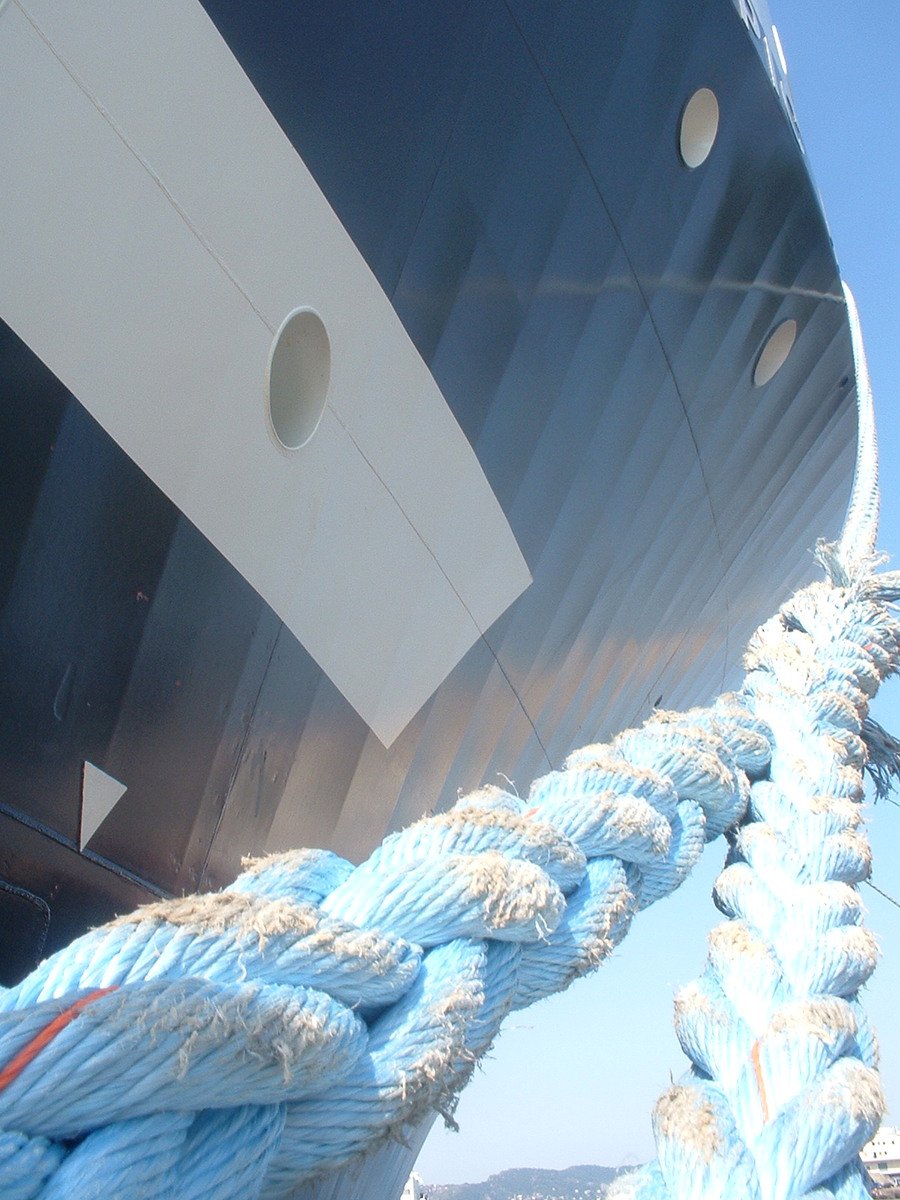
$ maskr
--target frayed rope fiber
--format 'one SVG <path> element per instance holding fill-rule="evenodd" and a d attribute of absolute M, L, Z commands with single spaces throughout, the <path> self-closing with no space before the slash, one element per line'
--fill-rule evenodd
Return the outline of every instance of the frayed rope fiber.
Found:
<path fill-rule="evenodd" d="M 452 1122 L 456 1098 L 508 1013 L 553 993 L 599 965 L 625 935 L 635 914 L 679 886 L 709 841 L 727 832 L 731 851 L 714 896 L 727 920 L 711 933 L 707 970 L 676 999 L 676 1030 L 692 1071 L 660 1099 L 654 1116 L 659 1160 L 618 1183 L 620 1197 L 858 1200 L 865 1194 L 855 1157 L 882 1117 L 875 1040 L 857 998 L 878 957 L 855 888 L 869 873 L 871 855 L 859 819 L 865 766 L 882 790 L 898 772 L 899 745 L 867 715 L 870 697 L 900 663 L 900 628 L 889 605 L 900 596 L 900 576 L 874 572 L 877 457 L 858 328 L 853 324 L 861 409 L 859 458 L 848 520 L 839 543 L 818 549 L 828 579 L 800 591 L 751 639 L 742 689 L 686 714 L 658 712 L 641 728 L 574 752 L 563 767 L 534 782 L 526 799 L 489 786 L 391 836 L 358 868 L 326 851 L 298 850 L 250 862 L 228 891 L 152 904 L 83 936 L 0 996 L 0 1194 L 7 1200 L 256 1200 L 287 1200 L 303 1182 L 348 1165 L 440 1112 Z"/>

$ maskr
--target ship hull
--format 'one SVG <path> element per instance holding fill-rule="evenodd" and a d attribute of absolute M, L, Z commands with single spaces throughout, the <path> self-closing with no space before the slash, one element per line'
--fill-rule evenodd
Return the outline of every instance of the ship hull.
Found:
<path fill-rule="evenodd" d="M 801 147 L 753 32 L 731 4 L 646 1 L 591 6 L 457 3 L 337 6 L 269 1 L 178 6 L 200 63 L 225 64 L 239 101 L 298 181 L 298 217 L 335 232 L 310 273 L 293 267 L 273 299 L 258 262 L 279 256 L 235 200 L 223 225 L 230 163 L 195 152 L 197 191 L 171 111 L 151 120 L 77 27 L 35 1 L 0 14 L 0 33 L 19 55 L 53 53 L 45 68 L 98 112 L 153 185 L 192 229 L 198 264 L 211 258 L 209 306 L 152 329 L 166 347 L 166 377 L 76 338 L 77 247 L 43 264 L 28 305 L 7 286 L 0 340 L 6 480 L 0 558 L 0 901 L 17 933 L 3 953 L 6 983 L 85 928 L 152 896 L 227 886 L 244 856 L 306 843 L 362 859 L 382 835 L 502 774 L 521 790 L 575 747 L 642 720 L 654 709 L 706 701 L 735 679 L 744 639 L 780 599 L 809 576 L 814 538 L 835 532 L 846 499 L 856 437 L 851 346 L 837 268 Z M 345 346 L 361 382 L 329 407 L 308 445 L 286 454 L 264 426 L 264 368 L 215 306 L 231 284 L 264 319 L 247 346 L 264 345 L 293 306 L 325 310 L 329 272 L 344 263 L 361 281 L 330 292 L 333 380 Z M 245 406 L 259 426 L 242 440 L 207 431 L 201 454 L 218 455 L 215 480 L 194 462 L 173 470 L 193 419 L 208 429 L 206 383 L 191 354 L 204 338 L 260 384 Z M 173 265 L 171 293 L 146 276 L 149 228 L 133 249 L 96 265 L 104 230 L 77 233 L 97 277 L 84 281 L 84 304 L 145 284 L 156 313 L 184 282 Z M 91 170 L 60 211 L 11 200 L 0 273 L 21 280 L 22 237 L 59 238 Z M 691 169 L 678 151 L 685 104 L 701 87 L 716 94 L 720 119 L 709 157 Z M 288 479 L 250 540 L 239 526 L 257 520 L 253 489 L 232 505 L 229 478 L 251 479 L 243 451 L 267 475 Z M 338 424 L 393 505 L 382 543 L 362 485 L 355 500 Z M 761 387 L 753 376 L 769 334 L 794 320 L 798 336 L 782 368 Z M 287 534 L 265 543 L 267 513 L 308 534 L 276 579 L 267 570 Z M 404 389 L 431 397 L 412 427 L 382 416 Z M 105 34 L 168 50 L 160 29 L 127 30 L 125 16 Z M 394 1162 L 355 1176 L 361 1197 L 404 1168 Z M 49 85 L 28 99 L 51 127 L 59 118 Z M 379 323 L 377 338 L 359 327 L 364 295 Z M 95 781 L 113 780 L 106 803 Z M 440 503 L 428 508 L 429 474 Z"/>

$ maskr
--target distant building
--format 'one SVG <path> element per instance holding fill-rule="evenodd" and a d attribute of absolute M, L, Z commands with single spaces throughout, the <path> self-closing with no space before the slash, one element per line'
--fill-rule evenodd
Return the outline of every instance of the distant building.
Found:
<path fill-rule="evenodd" d="M 882 1127 L 872 1140 L 863 1148 L 860 1157 L 867 1174 L 870 1194 L 880 1200 L 889 1200 L 889 1198 L 900 1198 L 900 1129 L 886 1127 Z"/>
<path fill-rule="evenodd" d="M 427 1200 L 427 1196 L 424 1190 L 423 1180 L 413 1171 L 408 1178 L 399 1200 Z"/>

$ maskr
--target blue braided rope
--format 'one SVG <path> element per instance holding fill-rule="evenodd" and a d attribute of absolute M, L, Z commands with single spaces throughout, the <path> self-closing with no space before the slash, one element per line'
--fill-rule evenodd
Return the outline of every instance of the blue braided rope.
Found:
<path fill-rule="evenodd" d="M 127 1200 L 246 1200 L 288 1197 L 300 1182 L 347 1164 L 440 1111 L 451 1120 L 455 1099 L 508 1012 L 552 993 L 598 965 L 625 934 L 635 913 L 679 886 L 709 840 L 733 830 L 731 862 L 719 881 L 716 900 L 731 919 L 712 935 L 708 970 L 678 1001 L 678 1032 L 694 1067 L 688 1079 L 661 1099 L 655 1115 L 660 1161 L 622 1186 L 636 1196 L 860 1196 L 853 1156 L 881 1116 L 873 1042 L 856 997 L 876 958 L 853 890 L 870 863 L 857 812 L 868 742 L 884 775 L 896 767 L 896 745 L 866 718 L 867 700 L 898 663 L 900 632 L 886 605 L 900 596 L 900 576 L 872 574 L 877 497 L 874 424 L 860 414 L 860 454 L 847 525 L 837 546 L 819 548 L 830 579 L 796 595 L 750 644 L 744 687 L 705 710 L 657 715 L 642 728 L 574 753 L 563 768 L 535 782 L 526 800 L 489 787 L 389 838 L 358 868 L 324 851 L 295 851 L 251 863 L 230 890 L 148 906 L 84 936 L 0 996 L 0 1190 L 10 1200 L 82 1200 L 104 1194 Z M 861 380 L 860 404 L 872 401 Z"/>
<path fill-rule="evenodd" d="M 858 996 L 878 961 L 877 944 L 865 927 L 857 887 L 871 872 L 871 851 L 860 819 L 864 769 L 868 764 L 881 791 L 897 772 L 898 744 L 868 718 L 868 703 L 884 678 L 900 669 L 900 627 L 886 605 L 898 598 L 896 574 L 874 575 L 879 506 L 877 442 L 872 395 L 855 301 L 845 284 L 855 362 L 859 418 L 856 470 L 845 522 L 838 543 L 818 547 L 831 584 L 814 585 L 793 598 L 750 644 L 744 690 L 751 708 L 774 731 L 767 778 L 753 782 L 747 816 L 734 837 L 731 859 L 716 883 L 715 903 L 729 919 L 712 932 L 705 973 L 676 998 L 676 1033 L 692 1067 L 684 1080 L 661 1097 L 653 1114 L 658 1161 L 619 1182 L 612 1194 L 618 1200 L 699 1197 L 787 1200 L 799 1197 L 859 1200 L 868 1195 L 857 1154 L 882 1122 L 884 1101 L 877 1074 L 877 1045 Z"/>
<path fill-rule="evenodd" d="M 599 964 L 626 932 L 635 912 L 679 885 L 709 839 L 742 816 L 749 792 L 749 776 L 769 760 L 768 730 L 732 695 L 707 710 L 675 716 L 668 713 L 604 746 L 585 747 L 566 767 L 536 782 L 526 800 L 491 787 L 464 798 L 452 810 L 392 835 L 358 868 L 324 851 L 298 851 L 253 862 L 227 892 L 153 904 L 84 936 L 0 996 L 0 1068 L 24 1056 L 60 1013 L 84 1005 L 0 1090 L 0 1183 L 10 1199 L 93 1195 L 102 1178 L 116 1196 L 281 1196 L 306 1179 L 345 1163 L 438 1109 L 450 1117 L 456 1096 L 509 1011 L 552 993 Z M 243 1164 L 242 1173 L 224 1170 L 226 1147 Z M 141 1168 L 130 1180 L 126 1165 L 139 1147 Z"/>

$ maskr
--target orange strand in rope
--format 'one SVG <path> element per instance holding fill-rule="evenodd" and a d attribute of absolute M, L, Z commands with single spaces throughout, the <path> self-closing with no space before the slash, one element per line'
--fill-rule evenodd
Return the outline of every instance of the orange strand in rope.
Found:
<path fill-rule="evenodd" d="M 755 1041 L 752 1048 L 751 1055 L 758 1089 L 762 1107 L 763 1123 L 768 1122 L 769 1114 L 765 1085 L 759 1055 L 759 1042 Z"/>
<path fill-rule="evenodd" d="M 115 986 L 95 990 L 80 998 L 56 1016 L 29 1042 L 18 1052 L 0 1072 L 0 1092 L 11 1084 L 40 1052 L 44 1048 L 88 1005 L 103 996 L 117 990 Z"/>

